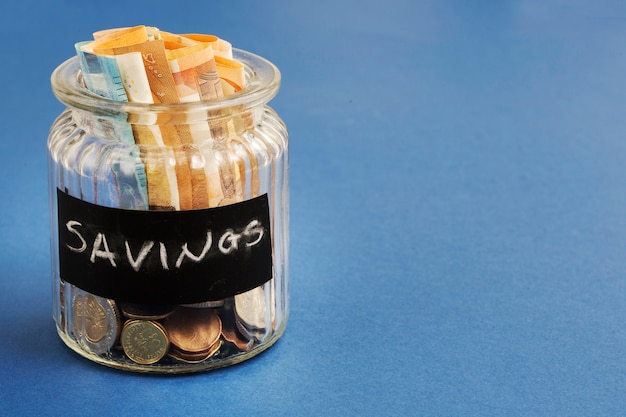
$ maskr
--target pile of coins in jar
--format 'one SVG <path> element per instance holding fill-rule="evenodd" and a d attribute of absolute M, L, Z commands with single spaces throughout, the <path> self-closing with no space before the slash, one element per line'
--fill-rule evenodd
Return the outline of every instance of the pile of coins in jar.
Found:
<path fill-rule="evenodd" d="M 258 287 L 245 293 L 219 301 L 176 306 L 139 304 L 120 302 L 97 296 L 79 289 L 72 285 L 67 285 L 66 289 L 71 293 L 71 316 L 66 318 L 69 322 L 69 334 L 82 348 L 93 354 L 127 358 L 134 363 L 141 365 L 180 363 L 200 363 L 216 358 L 231 356 L 239 352 L 246 352 L 254 348 L 264 334 L 265 310 L 255 299 L 263 297 L 264 287 Z"/>

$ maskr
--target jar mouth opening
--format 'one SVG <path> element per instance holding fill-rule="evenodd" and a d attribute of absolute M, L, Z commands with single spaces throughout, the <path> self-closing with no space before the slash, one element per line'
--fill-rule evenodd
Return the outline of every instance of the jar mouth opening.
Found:
<path fill-rule="evenodd" d="M 54 70 L 51 76 L 52 90 L 57 99 L 67 106 L 88 111 L 92 113 L 107 115 L 161 113 L 203 113 L 215 111 L 231 107 L 243 106 L 249 108 L 268 103 L 277 93 L 280 86 L 281 76 L 280 72 L 274 64 L 262 57 L 240 49 L 233 48 L 233 59 L 243 64 L 246 78 L 246 88 L 229 96 L 209 101 L 201 101 L 181 103 L 150 103 L 122 102 L 109 99 L 93 93 L 84 86 L 80 66 L 76 56 L 65 61 Z"/>

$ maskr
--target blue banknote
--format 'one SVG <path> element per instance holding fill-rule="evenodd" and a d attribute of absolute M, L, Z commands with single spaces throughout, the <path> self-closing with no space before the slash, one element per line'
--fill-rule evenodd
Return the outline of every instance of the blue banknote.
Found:
<path fill-rule="evenodd" d="M 75 165 L 80 186 L 80 196 L 83 200 L 106 206 L 142 210 L 148 209 L 147 183 L 145 167 L 140 158 L 140 148 L 135 144 L 131 125 L 126 121 L 126 115 L 122 114 L 99 119 L 96 123 L 85 123 L 91 130 L 83 140 L 81 163 Z M 120 102 L 128 101 L 115 57 L 94 54 L 84 51 L 82 47 L 89 42 L 79 42 L 75 46 L 85 85 L 91 91 L 103 97 Z"/>

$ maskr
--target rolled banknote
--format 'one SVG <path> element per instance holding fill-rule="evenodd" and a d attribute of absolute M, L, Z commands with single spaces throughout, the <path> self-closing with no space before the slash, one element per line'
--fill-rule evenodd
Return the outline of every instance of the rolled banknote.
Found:
<path fill-rule="evenodd" d="M 118 99 L 144 103 L 179 103 L 212 100 L 237 93 L 246 87 L 245 66 L 233 59 L 232 44 L 213 35 L 197 34 L 177 35 L 147 26 L 127 27 L 94 32 L 94 40 L 77 44 L 79 57 L 90 72 L 85 75 L 85 83 L 103 96 L 109 96 L 113 88 L 124 90 Z M 148 204 L 151 209 L 166 209 L 183 210 L 229 204 L 243 199 L 246 195 L 253 196 L 258 188 L 257 160 L 237 136 L 252 126 L 252 118 L 245 108 L 236 107 L 208 113 L 208 121 L 173 124 L 165 115 L 149 114 L 141 115 L 142 120 L 131 125 L 115 126 L 113 134 L 124 137 L 126 142 L 132 136 L 134 143 L 142 147 L 141 161 L 147 166 L 145 178 Z M 152 145 L 163 146 L 168 150 L 146 151 Z M 239 148 L 239 154 L 233 151 L 234 147 Z M 158 155 L 164 151 L 169 155 Z"/>
<path fill-rule="evenodd" d="M 232 45 L 228 42 L 213 35 L 197 34 L 185 34 L 180 37 L 197 42 L 210 45 L 215 57 L 217 69 L 221 82 L 224 96 L 230 95 L 245 88 L 245 73 L 243 65 L 233 59 L 232 50 Z"/>
<path fill-rule="evenodd" d="M 137 145 L 144 145 L 144 157 L 147 173 L 146 177 L 150 208 L 156 210 L 180 210 L 180 200 L 178 190 L 175 164 L 168 163 L 174 157 L 164 148 L 165 144 L 163 139 L 156 115 L 147 113 L 141 115 L 140 123 L 133 123 L 132 129 Z M 148 78 L 145 71 L 142 55 L 140 52 L 131 52 L 115 56 L 123 85 L 131 102 L 146 103 L 153 103 L 153 97 Z"/>
<path fill-rule="evenodd" d="M 211 100 L 223 97 L 222 88 L 213 52 L 210 44 L 197 43 L 199 44 L 192 45 L 166 51 L 166 56 L 176 84 L 176 88 L 180 102 L 189 102 L 205 100 Z"/>
<path fill-rule="evenodd" d="M 214 99 L 223 96 L 221 84 L 210 44 L 204 43 L 165 33 L 165 40 L 157 29 L 142 26 L 100 33 L 88 47 L 93 53 L 123 57 L 119 64 L 124 74 L 122 78 L 131 98 L 141 102 L 172 103 Z M 151 207 L 170 207 L 183 210 L 197 208 L 204 208 L 223 200 L 224 195 L 234 194 L 229 165 L 218 164 L 213 150 L 205 148 L 201 152 L 198 147 L 187 146 L 210 138 L 203 130 L 184 123 L 176 125 L 157 122 L 161 135 L 146 126 L 134 126 L 135 141 L 139 144 L 152 144 L 161 137 L 164 145 L 175 151 L 175 166 L 154 169 L 154 173 L 173 169 L 175 173 L 178 201 L 163 201 L 163 196 L 173 197 L 172 185 L 166 181 L 173 175 L 162 175 L 154 180 L 148 175 L 148 195 Z M 139 82 L 133 81 L 139 77 L 126 77 L 126 73 L 136 73 L 139 66 L 138 58 L 128 54 L 139 53 L 145 74 Z M 151 101 L 146 90 L 147 85 L 150 89 Z M 129 90 L 137 90 L 137 95 Z M 210 129 L 215 136 L 216 130 Z"/>
<path fill-rule="evenodd" d="M 194 41 L 195 42 L 206 43 L 210 44 L 213 50 L 215 55 L 232 60 L 233 59 L 232 50 L 232 45 L 227 41 L 217 37 L 217 36 L 206 34 L 189 33 L 191 34 L 183 34 L 179 36 L 185 39 Z"/>
<path fill-rule="evenodd" d="M 103 97 L 118 101 L 128 101 L 124 87 L 121 82 L 121 78 L 119 72 L 115 59 L 101 55 L 97 55 L 89 51 L 86 47 L 91 43 L 88 41 L 76 43 L 75 47 L 82 71 L 83 78 L 86 86 L 89 90 Z"/>

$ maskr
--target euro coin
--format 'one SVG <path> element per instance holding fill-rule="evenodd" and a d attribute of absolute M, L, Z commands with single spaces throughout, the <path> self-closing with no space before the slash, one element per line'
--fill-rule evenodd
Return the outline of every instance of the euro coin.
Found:
<path fill-rule="evenodd" d="M 222 341 L 218 340 L 210 349 L 204 352 L 194 353 L 190 353 L 181 351 L 172 345 L 168 354 L 171 358 L 180 362 L 191 363 L 199 363 L 207 360 L 214 356 L 218 352 L 222 345 Z"/>
<path fill-rule="evenodd" d="M 154 364 L 164 357 L 168 350 L 169 346 L 169 341 L 165 329 L 157 322 L 145 320 L 132 320 L 125 323 L 121 335 L 121 342 L 123 350 L 129 359 L 138 364 Z"/>
<path fill-rule="evenodd" d="M 81 343 L 90 351 L 97 354 L 103 353 L 109 350 L 116 342 L 119 335 L 121 321 L 119 311 L 114 301 L 88 293 L 80 291 L 73 297 L 72 309 L 73 313 L 73 332 Z"/>
<path fill-rule="evenodd" d="M 190 353 L 199 353 L 208 351 L 220 338 L 222 327 L 221 321 L 219 317 L 213 309 L 204 309 L 180 307 L 164 321 L 164 326 L 169 336 L 171 344 L 180 351 Z"/>
<path fill-rule="evenodd" d="M 251 290 L 234 296 L 234 308 L 237 320 L 237 326 L 243 335 L 261 337 L 265 332 L 267 320 L 266 315 L 268 311 L 267 306 L 265 286 L 260 286 Z"/>

